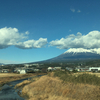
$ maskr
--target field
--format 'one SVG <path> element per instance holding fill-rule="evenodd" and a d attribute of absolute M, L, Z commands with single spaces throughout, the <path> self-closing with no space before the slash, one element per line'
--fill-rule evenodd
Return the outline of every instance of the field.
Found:
<path fill-rule="evenodd" d="M 22 79 L 30 77 L 44 74 L 45 73 L 34 73 L 26 74 L 22 74 L 8 73 L 0 73 L 0 86 L 4 85 L 5 83 L 10 82 L 16 80 Z"/>
<path fill-rule="evenodd" d="M 56 72 L 51 72 L 46 75 L 45 76 L 32 78 L 31 80 L 26 80 L 21 83 L 17 84 L 15 87 L 15 88 L 19 88 L 22 87 L 22 94 L 19 96 L 21 96 L 27 100 L 100 100 L 100 73 L 82 72 L 73 73 L 60 71 L 54 71 Z M 23 74 L 5 73 L 1 73 L 0 76 L 0 84 L 2 85 L 10 81 L 16 80 L 32 76 L 35 76 L 39 74 L 40 73 L 30 74 Z"/>
<path fill-rule="evenodd" d="M 77 76 L 81 74 L 87 73 L 88 74 L 95 75 L 99 77 L 100 77 L 100 73 L 96 73 L 88 72 L 79 72 L 77 73 L 73 73 L 73 75 Z"/>
<path fill-rule="evenodd" d="M 99 76 L 100 74 L 99 73 L 90 73 L 92 74 L 88 73 L 87 74 L 85 73 L 74 73 L 79 75 L 78 78 L 73 77 L 73 76 L 68 73 L 68 74 L 71 79 L 71 81 L 68 77 L 69 80 L 66 80 L 67 78 L 65 72 L 61 72 L 57 71 L 59 72 L 52 72 L 47 75 L 41 77 L 36 80 L 37 81 L 32 82 L 25 86 L 24 87 L 22 90 L 22 92 L 21 96 L 25 97 L 28 100 L 100 100 L 100 81 L 98 81 L 98 79 L 100 80 L 100 78 L 96 76 L 94 76 L 94 74 L 98 75 Z M 87 81 L 87 78 L 91 78 L 91 79 L 93 78 L 93 80 Z M 19 84 L 19 86 L 26 83 L 28 82 L 24 82 L 21 84 Z M 95 81 L 95 82 L 92 81 L 96 80 Z M 92 82 L 93 84 L 90 83 Z M 91 75 L 93 74 L 93 76 Z M 85 74 L 85 78 L 84 76 Z M 64 78 L 65 76 L 66 78 Z M 76 81 L 77 79 L 77 83 Z M 84 82 L 85 80 L 85 84 Z"/>
<path fill-rule="evenodd" d="M 0 77 L 6 77 L 19 76 L 23 76 L 23 74 L 19 74 L 11 73 L 0 73 Z"/>

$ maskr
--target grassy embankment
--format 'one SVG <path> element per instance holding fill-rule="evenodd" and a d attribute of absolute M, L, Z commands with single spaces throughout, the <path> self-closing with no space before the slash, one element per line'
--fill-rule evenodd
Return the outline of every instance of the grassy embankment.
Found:
<path fill-rule="evenodd" d="M 22 74 L 8 73 L 0 73 L 0 87 L 5 84 L 12 81 L 26 78 L 30 77 L 44 74 L 45 73 L 32 73 L 26 74 Z"/>
<path fill-rule="evenodd" d="M 100 100 L 100 78 L 98 76 L 90 74 L 85 73 L 81 74 L 78 75 L 76 72 L 76 74 L 71 73 L 67 72 L 59 71 L 55 71 L 57 72 L 52 72 L 45 76 L 40 77 L 40 78 L 33 82 L 32 82 L 29 84 L 25 86 L 24 87 L 22 90 L 22 96 L 28 97 L 26 98 L 29 100 Z M 24 84 L 26 83 L 24 82 L 23 82 Z M 19 85 L 20 86 L 23 84 Z M 76 75 L 77 74 L 77 77 Z"/>

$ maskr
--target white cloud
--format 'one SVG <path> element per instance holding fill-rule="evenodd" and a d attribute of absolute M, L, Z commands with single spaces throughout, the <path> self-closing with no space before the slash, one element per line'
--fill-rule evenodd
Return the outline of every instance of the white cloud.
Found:
<path fill-rule="evenodd" d="M 82 11 L 78 9 L 77 11 L 73 8 L 70 9 L 74 14 L 75 10 L 78 14 L 79 13 Z"/>
<path fill-rule="evenodd" d="M 9 27 L 10 28 L 5 27 L 3 28 L 1 28 L 0 31 L 0 49 L 6 48 L 10 46 L 15 45 L 16 47 L 25 48 L 23 49 L 28 48 L 40 48 L 44 46 L 47 42 L 47 39 L 43 38 L 45 39 L 41 38 L 38 40 L 28 40 L 24 42 L 22 42 L 23 40 L 28 38 L 28 36 L 26 36 L 30 33 L 27 31 L 24 33 L 19 33 L 17 28 L 13 28 Z"/>
<path fill-rule="evenodd" d="M 89 49 L 100 48 L 100 32 L 98 31 L 92 31 L 90 32 L 86 35 L 82 35 L 79 31 L 76 36 L 73 34 L 70 35 L 65 38 L 61 38 L 60 40 L 54 40 L 50 42 L 51 47 L 52 46 L 55 46 L 60 49 L 76 48 L 82 48 Z"/>
<path fill-rule="evenodd" d="M 69 30 L 69 32 L 72 32 L 72 30 Z"/>
<path fill-rule="evenodd" d="M 82 10 L 77 10 L 77 13 L 80 13 L 81 11 Z"/>
<path fill-rule="evenodd" d="M 16 44 L 16 47 L 23 49 L 24 49 L 28 48 L 26 49 L 34 48 L 40 48 L 47 44 L 47 38 L 41 38 L 38 40 L 29 40 L 24 42 L 20 42 Z"/>
<path fill-rule="evenodd" d="M 75 12 L 75 9 L 71 8 L 70 10 L 73 12 Z"/>
<path fill-rule="evenodd" d="M 27 35 L 29 35 L 29 32 L 27 31 L 24 33 Z"/>

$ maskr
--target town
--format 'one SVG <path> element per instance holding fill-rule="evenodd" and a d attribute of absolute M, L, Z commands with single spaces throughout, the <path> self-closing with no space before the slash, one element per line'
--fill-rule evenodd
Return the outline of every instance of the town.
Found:
<path fill-rule="evenodd" d="M 89 66 L 91 65 L 87 66 L 83 64 L 79 64 L 81 63 L 75 65 L 75 62 L 74 64 L 72 63 L 68 64 L 67 62 L 67 64 L 61 63 L 54 63 L 50 64 L 52 63 L 48 64 L 50 63 L 42 64 L 43 63 L 39 64 L 41 63 L 36 63 L 32 64 L 17 64 L 3 65 L 4 64 L 0 65 L 0 73 L 13 73 L 22 74 L 31 73 L 40 72 L 47 73 L 49 71 L 53 71 L 58 70 L 67 71 L 65 70 L 70 71 L 85 72 L 100 72 L 100 67 L 98 66 L 91 66 L 93 65 Z"/>

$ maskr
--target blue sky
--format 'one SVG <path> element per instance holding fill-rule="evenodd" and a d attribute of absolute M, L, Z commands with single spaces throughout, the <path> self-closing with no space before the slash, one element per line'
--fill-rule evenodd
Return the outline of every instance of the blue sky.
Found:
<path fill-rule="evenodd" d="M 39 61 L 49 59 L 57 56 L 63 53 L 69 49 L 72 48 L 96 49 L 100 49 L 100 0 L 0 0 L 0 63 L 7 63 L 5 64 L 12 63 L 25 63 Z"/>

